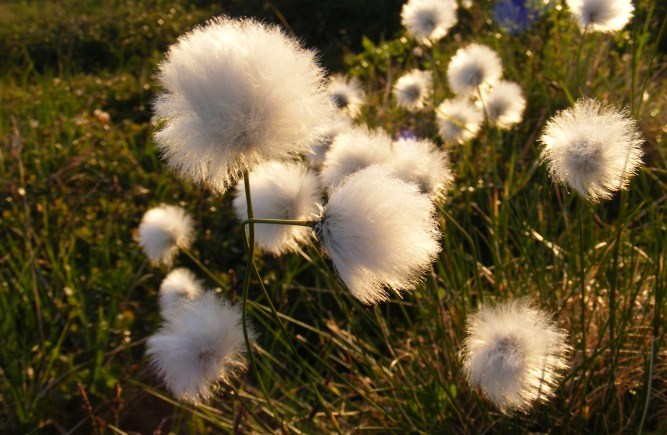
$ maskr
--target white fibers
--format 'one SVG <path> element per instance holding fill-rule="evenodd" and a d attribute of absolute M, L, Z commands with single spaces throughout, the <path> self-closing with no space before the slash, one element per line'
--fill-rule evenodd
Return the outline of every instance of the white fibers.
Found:
<path fill-rule="evenodd" d="M 629 22 L 633 15 L 634 7 L 631 0 L 566 0 L 567 5 L 581 30 L 596 32 L 605 32 L 610 33 L 621 30 Z"/>
<path fill-rule="evenodd" d="M 487 46 L 475 43 L 472 43 L 466 47 L 458 49 L 448 65 L 447 74 L 448 82 L 451 89 L 454 93 L 461 95 L 468 95 L 488 85 L 492 85 L 502 77 L 502 64 L 500 59 L 496 53 Z"/>
<path fill-rule="evenodd" d="M 382 129 L 370 130 L 364 126 L 359 126 L 337 135 L 325 156 L 325 160 L 320 174 L 323 185 L 329 187 L 346 176 L 373 164 L 383 164 L 391 158 L 392 138 Z"/>
<path fill-rule="evenodd" d="M 249 19 L 218 18 L 182 36 L 169 49 L 166 60 L 159 65 L 158 80 L 165 91 L 157 97 L 154 106 L 157 118 L 165 121 L 161 129 L 155 133 L 155 139 L 168 164 L 183 176 L 222 192 L 233 184 L 242 171 L 248 170 L 260 161 L 283 158 L 308 151 L 321 126 L 332 109 L 325 92 L 323 70 L 315 63 L 315 54 L 302 48 L 297 40 L 284 34 L 278 27 L 262 24 Z"/>
<path fill-rule="evenodd" d="M 401 14 L 401 21 L 409 35 L 425 46 L 431 46 L 432 43 L 442 39 L 457 22 L 457 17 L 456 13 L 457 5 L 455 0 L 409 0 L 403 6 Z"/>
<path fill-rule="evenodd" d="M 415 112 L 424 108 L 424 104 L 431 94 L 433 85 L 432 72 L 413 69 L 399 78 L 393 88 L 393 94 L 396 99 L 398 106 L 407 109 L 408 111 Z"/>
<path fill-rule="evenodd" d="M 365 93 L 358 78 L 338 74 L 331 77 L 328 84 L 327 91 L 332 105 L 341 112 L 346 114 L 353 118 L 359 117 L 361 109 L 365 101 Z"/>
<path fill-rule="evenodd" d="M 427 193 L 434 200 L 444 197 L 454 178 L 451 171 L 449 159 L 446 151 L 437 148 L 435 144 L 428 140 L 402 139 L 394 142 L 392 158 L 386 165 L 390 168 L 393 174 L 404 181 L 416 184 L 422 193 Z"/>
<path fill-rule="evenodd" d="M 444 142 L 450 144 L 457 143 L 462 144 L 475 137 L 479 131 L 484 116 L 482 111 L 474 104 L 468 100 L 463 98 L 446 100 L 441 103 L 436 110 L 436 119 L 439 129 L 439 133 Z"/>
<path fill-rule="evenodd" d="M 333 190 L 322 214 L 321 220 L 315 228 L 326 252 L 331 258 L 338 274 L 353 296 L 364 303 L 371 304 L 386 300 L 388 296 L 387 290 L 400 291 L 413 289 L 440 250 L 440 232 L 434 216 L 435 209 L 427 195 L 420 193 L 416 185 L 404 182 L 392 176 L 387 168 L 375 164 L 349 176 Z"/>
<path fill-rule="evenodd" d="M 558 383 L 562 376 L 561 371 L 568 366 L 565 357 L 569 348 L 566 342 L 566 332 L 556 326 L 546 313 L 532 307 L 527 300 L 523 299 L 491 307 L 485 307 L 467 319 L 467 335 L 461 353 L 464 371 L 469 382 L 474 387 L 479 387 L 494 404 L 505 413 L 515 410 L 526 410 L 536 402 L 544 402 L 553 396 Z"/>
<path fill-rule="evenodd" d="M 614 191 L 627 188 L 631 176 L 635 174 L 640 164 L 643 152 L 641 148 L 642 140 L 635 123 L 625 111 L 619 111 L 612 107 L 603 107 L 597 100 L 581 99 L 571 108 L 558 113 L 548 121 L 540 139 L 543 145 L 542 158 L 546 161 L 552 178 L 559 183 L 566 184 L 573 188 L 586 199 L 592 202 L 611 198 Z"/>
<path fill-rule="evenodd" d="M 193 223 L 191 218 L 182 207 L 163 204 L 147 211 L 142 218 L 138 231 L 138 241 L 144 253 L 153 265 L 164 265 L 170 268 L 180 247 L 186 249 L 190 247 L 193 236 Z"/>
<path fill-rule="evenodd" d="M 491 87 L 482 90 L 482 95 L 479 103 L 485 110 L 489 122 L 496 125 L 499 129 L 508 129 L 518 123 L 523 119 L 523 115 L 526 105 L 526 101 L 520 87 L 517 83 L 508 81 L 500 80 Z"/>
<path fill-rule="evenodd" d="M 191 271 L 185 268 L 178 268 L 171 271 L 164 279 L 161 284 L 159 291 L 159 298 L 160 312 L 163 318 L 168 318 L 172 313 L 176 311 L 181 304 L 199 297 L 203 292 L 202 286 Z"/>
<path fill-rule="evenodd" d="M 245 368 L 245 360 L 243 354 L 246 350 L 243 334 L 241 308 L 219 300 L 214 293 L 209 292 L 191 301 L 184 303 L 179 309 L 177 314 L 168 318 L 157 333 L 150 337 L 147 343 L 147 355 L 171 393 L 180 400 L 191 402 L 201 402 L 211 397 L 219 380 L 226 381 L 235 370 Z"/>
<path fill-rule="evenodd" d="M 313 218 L 318 212 L 317 204 L 321 201 L 321 192 L 318 176 L 303 164 L 295 162 L 269 162 L 256 167 L 249 175 L 251 198 L 254 217 L 264 219 L 305 220 Z M 262 250 L 278 255 L 294 251 L 312 236 L 312 228 L 301 226 L 256 223 L 254 227 L 255 244 Z M 242 221 L 248 218 L 246 196 L 244 183 L 240 182 L 236 189 L 236 196 L 233 201 L 234 208 L 238 219 Z"/>

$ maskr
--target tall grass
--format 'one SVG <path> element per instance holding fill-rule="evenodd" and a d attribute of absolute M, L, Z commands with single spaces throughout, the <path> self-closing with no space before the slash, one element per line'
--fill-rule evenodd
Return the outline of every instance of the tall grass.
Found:
<path fill-rule="evenodd" d="M 664 6 L 652 0 L 639 0 L 633 22 L 617 35 L 581 34 L 563 8 L 554 8 L 526 31 L 510 35 L 493 24 L 488 1 L 464 12 L 452 35 L 426 52 L 401 35 L 382 41 L 363 40 L 363 51 L 344 58 L 349 73 L 362 79 L 369 97 L 362 120 L 398 135 L 404 128 L 438 141 L 432 115 L 414 116 L 396 108 L 388 90 L 402 72 L 418 66 L 435 70 L 436 103 L 451 95 L 445 85 L 446 64 L 465 41 L 487 43 L 503 58 L 506 78 L 520 82 L 529 104 L 523 122 L 508 132 L 487 128 L 472 143 L 448 149 L 458 178 L 439 214 L 444 248 L 425 282 L 415 292 L 374 307 L 360 305 L 336 278 L 331 264 L 314 245 L 281 259 L 254 254 L 257 272 L 249 277 L 247 311 L 260 333 L 250 372 L 226 385 L 208 405 L 194 406 L 174 401 L 145 363 L 144 342 L 158 328 L 157 288 L 166 271 L 149 267 L 132 236 L 145 209 L 161 202 L 181 204 L 192 213 L 200 233 L 192 250 L 178 257 L 178 264 L 197 270 L 208 286 L 235 302 L 242 298 L 246 251 L 240 226 L 234 217 L 229 196 L 219 197 L 176 179 L 159 158 L 151 138 L 152 72 L 164 49 L 179 34 L 211 15 L 212 9 L 167 2 L 85 2 L 82 15 L 41 2 L 8 2 L 0 33 L 11 36 L 0 83 L 0 211 L 3 220 L 0 235 L 0 429 L 4 432 L 268 432 L 353 432 L 365 430 L 425 433 L 516 432 L 661 432 L 667 430 L 665 323 L 667 172 L 665 162 L 665 105 Z M 554 399 L 525 414 L 503 415 L 466 384 L 457 354 L 464 335 L 465 317 L 480 305 L 526 295 L 551 312 L 570 336 L 571 366 Z M 603 204 L 589 205 L 552 181 L 539 162 L 538 138 L 546 119 L 581 96 L 591 96 L 630 110 L 645 137 L 645 163 L 628 190 Z M 109 125 L 92 115 L 96 108 L 110 113 Z M 53 8 L 47 21 L 42 7 Z"/>

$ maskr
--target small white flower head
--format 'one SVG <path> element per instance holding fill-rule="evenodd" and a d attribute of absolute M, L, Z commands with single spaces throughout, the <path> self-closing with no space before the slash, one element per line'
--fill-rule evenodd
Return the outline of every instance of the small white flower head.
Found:
<path fill-rule="evenodd" d="M 165 91 L 157 97 L 154 106 L 157 117 L 166 121 L 161 129 L 155 133 L 155 139 L 168 164 L 182 175 L 222 192 L 233 184 L 241 172 L 264 160 L 278 159 L 308 151 L 323 122 L 332 110 L 324 89 L 324 73 L 315 60 L 315 54 L 301 47 L 296 39 L 286 36 L 279 28 L 247 19 L 219 18 L 184 35 L 168 50 L 167 59 L 159 65 L 158 79 Z"/>
<path fill-rule="evenodd" d="M 484 116 L 479 107 L 472 103 L 467 99 L 459 98 L 458 99 L 446 100 L 442 102 L 436 110 L 436 119 L 439 129 L 439 133 L 444 142 L 450 144 L 457 143 L 462 144 L 475 137 L 479 131 Z"/>
<path fill-rule="evenodd" d="M 393 94 L 396 99 L 398 106 L 407 109 L 408 111 L 415 112 L 423 109 L 425 101 L 428 99 L 432 92 L 433 82 L 431 71 L 423 71 L 418 69 L 414 69 L 409 72 L 398 79 L 393 88 Z"/>
<path fill-rule="evenodd" d="M 457 17 L 456 13 L 457 5 L 455 0 L 409 0 L 403 6 L 401 14 L 401 21 L 409 35 L 425 46 L 430 46 L 444 37 L 448 32 L 457 22 Z"/>
<path fill-rule="evenodd" d="M 619 111 L 612 107 L 603 107 L 597 100 L 583 99 L 576 102 L 574 107 L 560 112 L 548 121 L 540 139 L 543 145 L 542 157 L 547 163 L 550 174 L 555 181 L 570 186 L 586 199 L 592 202 L 611 198 L 614 191 L 627 188 L 630 177 L 636 173 L 643 154 L 641 147 L 643 142 L 636 128 L 636 124 L 625 111 Z"/>
<path fill-rule="evenodd" d="M 160 312 L 163 318 L 168 318 L 177 311 L 181 304 L 193 300 L 201 295 L 203 291 L 201 284 L 195 277 L 191 271 L 185 268 L 178 268 L 171 271 L 164 279 L 161 284 L 159 291 L 159 300 Z"/>
<path fill-rule="evenodd" d="M 523 119 L 523 114 L 526 106 L 526 102 L 521 89 L 517 83 L 508 81 L 500 80 L 492 87 L 483 90 L 481 98 L 477 103 L 485 109 L 488 121 L 501 129 L 509 129 Z"/>
<path fill-rule="evenodd" d="M 631 0 L 566 0 L 567 5 L 574 17 L 581 30 L 597 32 L 605 32 L 609 33 L 619 31 L 629 22 L 633 15 L 634 7 Z"/>
<path fill-rule="evenodd" d="M 450 166 L 449 158 L 446 151 L 438 149 L 435 144 L 428 140 L 401 139 L 394 142 L 392 158 L 387 164 L 393 175 L 406 182 L 417 184 L 421 192 L 427 194 L 434 200 L 444 198 L 447 190 L 451 185 L 454 179 Z"/>
<path fill-rule="evenodd" d="M 440 234 L 434 215 L 435 208 L 427 195 L 420 193 L 416 185 L 404 182 L 392 176 L 387 168 L 374 165 L 350 175 L 332 192 L 315 230 L 326 252 L 330 257 L 338 274 L 353 296 L 368 305 L 388 299 L 387 289 L 397 292 L 413 289 L 441 249 L 439 244 Z"/>
<path fill-rule="evenodd" d="M 358 78 L 337 74 L 330 78 L 327 90 L 331 104 L 337 109 L 353 118 L 359 117 L 361 109 L 365 101 L 365 93 Z"/>
<path fill-rule="evenodd" d="M 293 162 L 268 162 L 257 167 L 249 175 L 253 213 L 255 218 L 270 219 L 305 220 L 317 214 L 321 195 L 319 179 L 316 174 L 301 163 Z M 302 226 L 267 224 L 257 223 L 254 228 L 255 243 L 261 249 L 277 256 L 295 251 L 312 236 L 312 228 Z M 236 195 L 233 201 L 234 208 L 238 219 L 242 221 L 248 218 L 244 183 L 237 184 Z"/>
<path fill-rule="evenodd" d="M 348 175 L 373 164 L 383 164 L 391 158 L 392 148 L 392 138 L 382 129 L 370 130 L 365 126 L 359 126 L 339 134 L 332 143 L 329 150 L 326 154 L 320 175 L 323 185 L 329 187 L 338 182 Z"/>
<path fill-rule="evenodd" d="M 336 113 L 335 113 L 320 136 L 315 141 L 311 152 L 305 155 L 306 158 L 310 166 L 315 169 L 319 169 L 324 162 L 325 156 L 329 149 L 331 144 L 337 135 L 352 128 L 352 122 L 349 117 Z"/>
<path fill-rule="evenodd" d="M 243 354 L 246 350 L 242 327 L 242 317 L 240 307 L 219 300 L 214 293 L 208 292 L 193 300 L 185 303 L 180 307 L 177 314 L 168 318 L 157 333 L 149 338 L 146 352 L 151 362 L 172 394 L 180 400 L 196 403 L 206 400 L 212 396 L 219 380 L 227 381 L 234 372 L 245 368 L 245 359 Z"/>
<path fill-rule="evenodd" d="M 447 73 L 448 82 L 451 89 L 454 93 L 462 95 L 467 95 L 474 92 L 486 86 L 492 85 L 502 77 L 502 63 L 496 52 L 484 45 L 473 43 L 466 47 L 459 49 L 452 58 L 448 66 Z"/>
<path fill-rule="evenodd" d="M 182 207 L 163 204 L 147 211 L 142 218 L 138 231 L 138 241 L 144 253 L 152 264 L 156 266 L 162 264 L 168 267 L 172 265 L 175 256 L 180 248 L 188 249 L 192 243 L 193 235 L 193 223 L 191 218 Z"/>
<path fill-rule="evenodd" d="M 566 342 L 567 334 L 554 323 L 546 313 L 532 307 L 526 299 L 520 299 L 491 308 L 485 307 L 467 319 L 467 335 L 460 354 L 467 379 L 472 386 L 481 388 L 485 395 L 503 412 L 518 410 L 526 411 L 536 402 L 544 402 L 552 397 L 562 376 L 561 371 L 567 367 L 566 357 L 569 347 Z"/>

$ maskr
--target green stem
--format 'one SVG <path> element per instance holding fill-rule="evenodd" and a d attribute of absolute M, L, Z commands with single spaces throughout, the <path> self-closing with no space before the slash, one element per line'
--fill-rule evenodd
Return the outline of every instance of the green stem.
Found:
<path fill-rule="evenodd" d="M 248 234 L 246 235 L 244 226 L 242 233 L 247 245 L 247 262 L 244 274 L 242 301 L 242 324 L 244 340 L 246 345 L 250 366 L 257 370 L 257 379 L 268 406 L 271 410 L 275 418 L 279 420 L 279 416 L 273 405 L 270 397 L 262 379 L 259 368 L 252 352 L 252 344 L 250 340 L 247 322 L 247 310 L 251 271 L 255 265 L 254 260 L 254 226 L 253 222 L 249 222 L 248 229 Z M 248 219 L 253 219 L 253 214 L 248 171 L 243 173 L 247 210 Z"/>
<path fill-rule="evenodd" d="M 286 225 L 301 226 L 312 227 L 317 222 L 313 220 L 298 220 L 276 219 L 249 218 L 241 222 L 242 227 L 245 229 L 246 226 L 252 224 L 265 224 Z"/>
<path fill-rule="evenodd" d="M 575 63 L 575 76 L 577 89 L 579 87 L 580 79 L 581 81 L 580 75 L 581 71 L 580 70 L 580 60 L 583 49 L 583 47 L 588 28 L 588 23 L 585 27 L 581 36 L 581 39 L 578 47 L 577 52 Z"/>
<path fill-rule="evenodd" d="M 577 205 L 577 216 L 579 236 L 579 258 L 580 266 L 579 270 L 580 276 L 581 304 L 581 336 L 582 344 L 581 348 L 582 352 L 582 363 L 585 367 L 587 349 L 586 336 L 586 299 L 585 269 L 584 248 L 584 234 L 581 210 L 582 206 L 581 200 L 578 198 Z M 586 399 L 588 379 L 584 369 L 583 377 L 585 378 L 584 389 L 582 397 L 584 408 L 586 405 Z"/>

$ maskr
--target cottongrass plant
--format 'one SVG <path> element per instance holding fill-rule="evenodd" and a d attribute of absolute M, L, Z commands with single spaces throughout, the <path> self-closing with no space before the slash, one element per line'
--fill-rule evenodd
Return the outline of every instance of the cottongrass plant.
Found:
<path fill-rule="evenodd" d="M 450 161 L 447 152 L 438 148 L 434 143 L 428 140 L 401 139 L 393 143 L 392 158 L 387 164 L 393 174 L 404 181 L 416 184 L 422 193 L 428 194 L 432 200 L 444 199 L 446 192 L 453 182 L 454 178 L 450 165 Z"/>
<path fill-rule="evenodd" d="M 404 108 L 409 111 L 414 112 L 422 110 L 426 101 L 432 93 L 433 81 L 432 72 L 413 69 L 399 78 L 393 88 L 393 94 L 396 99 L 397 105 Z"/>
<path fill-rule="evenodd" d="M 156 143 L 170 166 L 187 178 L 204 183 L 218 192 L 223 192 L 234 183 L 240 174 L 262 161 L 281 158 L 308 151 L 331 109 L 323 86 L 324 72 L 316 63 L 314 52 L 302 48 L 296 39 L 285 35 L 279 28 L 247 19 L 218 18 L 180 37 L 167 53 L 167 59 L 160 64 L 157 75 L 164 92 L 157 96 L 154 106 L 157 117 L 165 122 L 155 134 Z"/>
<path fill-rule="evenodd" d="M 367 126 L 358 126 L 340 134 L 335 138 L 326 154 L 320 175 L 323 185 L 329 187 L 338 182 L 346 176 L 373 164 L 384 164 L 392 158 L 392 139 L 383 129 L 370 130 Z"/>
<path fill-rule="evenodd" d="M 378 165 L 373 165 L 349 176 L 333 190 L 316 226 L 315 231 L 326 252 L 332 260 L 336 271 L 354 297 L 366 304 L 372 304 L 386 300 L 389 296 L 388 290 L 397 292 L 412 290 L 440 251 L 440 232 L 434 216 L 435 208 L 427 195 L 421 193 L 415 184 L 407 183 L 391 175 L 389 169 Z"/>
<path fill-rule="evenodd" d="M 521 122 L 526 105 L 526 101 L 523 95 L 521 88 L 517 83 L 503 80 L 500 80 L 490 88 L 482 90 L 480 100 L 477 101 L 485 111 L 488 121 L 500 129 L 510 129 L 517 123 Z"/>
<path fill-rule="evenodd" d="M 457 22 L 457 14 L 456 16 L 457 5 L 455 0 L 409 0 L 403 6 L 401 13 L 401 21 L 408 34 L 422 44 L 426 46 L 430 46 L 444 37 Z"/>
<path fill-rule="evenodd" d="M 360 80 L 355 77 L 351 77 L 341 74 L 337 74 L 330 77 L 327 88 L 327 92 L 332 105 L 341 112 L 346 114 L 353 118 L 358 117 L 361 113 L 361 109 L 365 101 L 365 92 L 362 87 Z"/>
<path fill-rule="evenodd" d="M 159 300 L 160 312 L 163 318 L 169 318 L 173 313 L 177 312 L 181 304 L 194 300 L 204 292 L 201 282 L 197 280 L 193 272 L 185 268 L 178 268 L 173 270 L 165 277 L 160 286 L 159 293 Z"/>
<path fill-rule="evenodd" d="M 352 128 L 352 122 L 349 117 L 338 113 L 335 113 L 328 122 L 326 127 L 315 141 L 310 152 L 305 155 L 309 165 L 314 169 L 319 170 L 324 162 L 326 153 L 327 153 L 331 144 L 337 135 Z"/>
<path fill-rule="evenodd" d="M 479 387 L 490 400 L 503 412 L 510 412 L 516 410 L 526 411 L 537 402 L 545 402 L 553 396 L 562 376 L 562 371 L 568 367 L 566 359 L 569 348 L 566 342 L 567 333 L 557 327 L 548 314 L 532 306 L 528 300 L 521 299 L 491 307 L 485 307 L 467 318 L 467 335 L 460 353 L 465 374 L 472 387 Z"/>
<path fill-rule="evenodd" d="M 150 337 L 147 343 L 147 355 L 171 393 L 180 400 L 197 403 L 207 400 L 213 395 L 219 381 L 228 381 L 230 376 L 246 367 L 245 359 L 243 354 L 246 350 L 242 325 L 241 311 L 239 307 L 221 300 L 213 292 L 208 292 L 193 300 L 180 305 L 177 312 L 170 315 L 156 334 Z M 250 336 L 255 338 L 251 330 Z"/>
<path fill-rule="evenodd" d="M 498 55 L 490 48 L 484 45 L 475 43 L 472 43 L 464 48 L 459 48 L 452 58 L 447 69 L 447 76 L 450 89 L 455 93 L 463 96 L 476 92 L 481 88 L 492 85 L 502 77 L 502 63 Z"/>
<path fill-rule="evenodd" d="M 470 140 L 476 136 L 480 129 L 484 116 L 482 110 L 466 98 L 457 98 L 443 101 L 436 110 L 436 120 L 440 136 L 446 144 L 452 144 L 457 143 L 462 144 Z"/>
<path fill-rule="evenodd" d="M 592 202 L 597 202 L 601 199 L 610 199 L 615 191 L 627 188 L 631 176 L 637 172 L 643 153 L 641 146 L 643 141 L 636 127 L 636 122 L 628 116 L 627 111 L 620 111 L 612 107 L 604 106 L 594 99 L 581 99 L 571 108 L 561 111 L 548 121 L 540 140 L 543 146 L 542 159 L 546 162 L 552 178 L 557 182 L 568 185 L 574 189 L 584 198 Z"/>
<path fill-rule="evenodd" d="M 252 206 L 255 219 L 297 220 L 312 219 L 318 212 L 317 204 L 321 202 L 321 191 L 318 175 L 302 163 L 296 162 L 269 162 L 256 167 L 250 174 L 250 187 L 252 195 Z M 255 242 L 259 248 L 276 256 L 295 251 L 311 237 L 313 231 L 305 226 L 266 224 L 255 225 Z M 242 221 L 248 219 L 245 185 L 239 182 L 236 189 L 236 196 L 232 202 L 238 219 Z"/>
<path fill-rule="evenodd" d="M 566 0 L 567 6 L 574 17 L 578 25 L 582 31 L 587 31 L 609 33 L 615 32 L 621 30 L 629 22 L 633 15 L 634 7 L 631 0 Z"/>
<path fill-rule="evenodd" d="M 192 243 L 193 235 L 193 220 L 183 208 L 176 206 L 163 204 L 150 209 L 144 214 L 138 229 L 138 243 L 153 266 L 163 265 L 170 268 L 179 249 L 188 249 Z"/>

